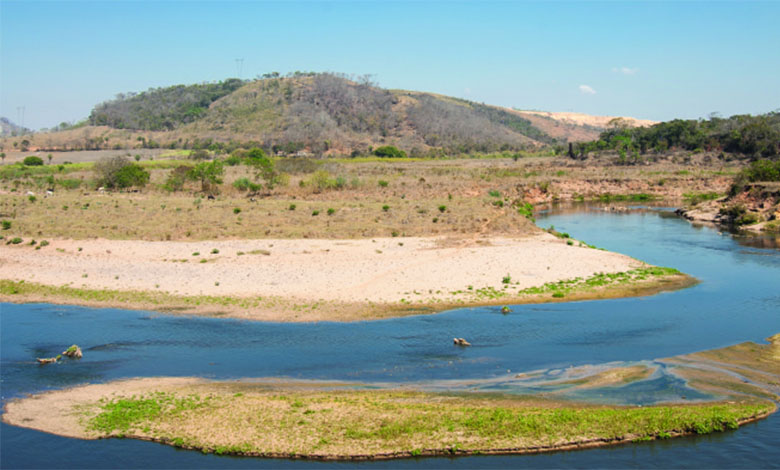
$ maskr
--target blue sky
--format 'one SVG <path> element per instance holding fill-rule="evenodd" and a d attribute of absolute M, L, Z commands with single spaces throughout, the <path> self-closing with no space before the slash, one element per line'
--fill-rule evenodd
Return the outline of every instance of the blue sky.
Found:
<path fill-rule="evenodd" d="M 94 104 L 114 97 L 117 93 L 175 84 L 218 80 L 237 76 L 236 58 L 243 58 L 242 78 L 253 78 L 265 72 L 318 71 L 371 74 L 381 86 L 434 92 L 502 106 L 606 115 L 623 115 L 660 120 L 703 117 L 714 111 L 724 115 L 767 112 L 780 108 L 780 2 L 699 2 L 593 2 L 587 1 L 417 2 L 111 1 L 85 2 L 73 1 L 0 0 L 0 115 L 18 121 L 18 107 L 24 106 L 24 125 L 37 129 L 87 117 Z"/>

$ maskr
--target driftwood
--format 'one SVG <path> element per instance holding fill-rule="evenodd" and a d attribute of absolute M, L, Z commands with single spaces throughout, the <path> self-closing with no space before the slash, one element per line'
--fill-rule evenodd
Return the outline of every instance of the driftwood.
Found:
<path fill-rule="evenodd" d="M 463 338 L 454 338 L 453 341 L 455 345 L 460 346 L 471 346 L 471 344 Z"/>

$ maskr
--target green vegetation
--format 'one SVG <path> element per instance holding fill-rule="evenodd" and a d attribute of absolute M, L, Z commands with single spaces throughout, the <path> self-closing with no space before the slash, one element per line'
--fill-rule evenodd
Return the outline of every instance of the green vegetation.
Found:
<path fill-rule="evenodd" d="M 90 114 L 89 123 L 93 125 L 105 125 L 120 129 L 133 129 L 157 131 L 174 129 L 185 123 L 192 122 L 203 116 L 213 102 L 220 98 L 233 92 L 245 84 L 239 79 L 229 79 L 223 82 L 192 85 L 179 85 L 163 88 L 158 88 L 139 93 L 118 94 L 116 99 L 96 106 Z"/>
<path fill-rule="evenodd" d="M 23 165 L 28 166 L 40 166 L 44 165 L 44 164 L 43 160 L 39 157 L 35 156 L 27 156 L 29 157 L 25 157 L 23 161 Z"/>
<path fill-rule="evenodd" d="M 615 273 L 600 273 L 587 278 L 578 277 L 570 279 L 547 283 L 541 286 L 512 290 L 511 279 L 508 275 L 501 280 L 505 286 L 500 290 L 490 286 L 481 288 L 473 288 L 466 290 L 461 290 L 450 292 L 455 296 L 464 295 L 477 302 L 490 301 L 511 298 L 521 299 L 530 296 L 543 296 L 551 293 L 554 298 L 561 298 L 565 295 L 576 294 L 580 295 L 608 287 L 631 286 L 638 282 L 647 281 L 657 278 L 683 275 L 679 271 L 673 268 L 659 267 L 648 267 Z M 567 240 L 567 244 L 573 245 L 573 240 Z"/>
<path fill-rule="evenodd" d="M 132 163 L 125 157 L 117 156 L 119 157 L 107 157 L 102 159 L 94 164 L 93 169 L 96 179 L 96 185 L 111 189 L 122 189 L 135 186 L 142 187 L 146 185 L 150 178 L 150 172 L 146 170 L 137 163 Z"/>
<path fill-rule="evenodd" d="M 641 162 L 641 155 L 651 151 L 662 152 L 673 149 L 696 151 L 706 150 L 731 152 L 755 158 L 780 156 L 780 112 L 772 112 L 760 116 L 738 115 L 727 118 L 713 117 L 707 120 L 675 120 L 664 122 L 648 127 L 638 127 L 632 128 L 619 121 L 615 121 L 613 127 L 601 134 L 599 140 L 578 144 L 576 153 L 583 154 L 594 151 L 613 150 L 620 154 L 619 162 L 625 164 Z"/>
<path fill-rule="evenodd" d="M 394 146 L 390 145 L 387 145 L 376 148 L 373 153 L 378 157 L 401 158 L 406 158 L 407 155 L 404 151 L 400 150 Z"/>
<path fill-rule="evenodd" d="M 684 193 L 683 197 L 690 205 L 695 205 L 701 202 L 719 199 L 719 198 L 723 196 L 722 194 L 715 192 L 702 192 L 700 193 Z"/>
<path fill-rule="evenodd" d="M 776 182 L 780 181 L 780 160 L 768 160 L 765 159 L 752 162 L 749 166 L 745 168 L 736 175 L 729 189 L 729 195 L 734 196 L 742 192 L 748 183 L 761 182 Z"/>
<path fill-rule="evenodd" d="M 707 434 L 737 428 L 742 420 L 766 414 L 775 409 L 771 402 L 738 402 L 675 406 L 621 407 L 574 406 L 541 400 L 501 396 L 455 395 L 392 391 L 321 391 L 271 390 L 216 383 L 169 391 L 155 391 L 137 396 L 105 399 L 95 405 L 97 413 L 88 420 L 87 429 L 103 435 L 145 435 L 174 445 L 192 447 L 215 453 L 275 453 L 285 455 L 346 455 L 398 452 L 420 455 L 436 451 L 462 454 L 498 449 L 539 447 L 595 439 L 640 440 L 666 438 L 683 433 Z"/>

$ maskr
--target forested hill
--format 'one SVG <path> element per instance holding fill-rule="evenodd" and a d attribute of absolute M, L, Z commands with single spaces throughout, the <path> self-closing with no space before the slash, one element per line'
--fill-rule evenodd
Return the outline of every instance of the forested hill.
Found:
<path fill-rule="evenodd" d="M 577 152 L 582 155 L 595 151 L 610 150 L 617 151 L 625 162 L 640 161 L 643 154 L 651 153 L 661 153 L 674 149 L 693 151 L 717 151 L 738 154 L 751 158 L 780 158 L 780 112 L 776 111 L 762 115 L 736 115 L 729 118 L 713 117 L 707 120 L 675 120 L 659 123 L 649 127 L 629 128 L 616 121 L 611 129 L 604 131 L 597 140 L 578 144 Z"/>
<path fill-rule="evenodd" d="M 244 82 L 237 79 L 230 79 L 223 82 L 191 85 L 187 86 L 183 85 L 152 89 L 138 94 L 134 93 L 121 94 L 114 100 L 97 105 L 90 114 L 89 121 L 92 125 L 105 125 L 119 129 L 154 130 L 171 130 L 178 127 L 182 124 L 194 121 L 201 117 L 213 102 L 243 86 Z"/>
<path fill-rule="evenodd" d="M 90 124 L 128 130 L 155 131 L 154 139 L 164 146 L 177 142 L 179 146 L 198 140 L 211 139 L 215 141 L 260 142 L 266 146 L 284 147 L 289 150 L 307 150 L 318 154 L 333 149 L 343 153 L 373 145 L 394 144 L 409 151 L 484 152 L 525 149 L 568 140 L 568 136 L 596 138 L 598 130 L 570 124 L 551 123 L 547 132 L 513 110 L 428 93 L 382 89 L 367 80 L 352 80 L 345 76 L 331 73 L 299 73 L 286 77 L 272 76 L 252 81 L 229 80 L 218 83 L 159 88 L 136 94 L 123 95 L 95 107 L 89 118 Z"/>

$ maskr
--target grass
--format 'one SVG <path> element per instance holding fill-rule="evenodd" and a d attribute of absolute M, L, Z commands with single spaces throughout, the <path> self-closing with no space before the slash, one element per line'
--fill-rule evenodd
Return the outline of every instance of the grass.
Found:
<path fill-rule="evenodd" d="M 508 274 L 501 280 L 505 288 L 499 289 L 490 286 L 479 288 L 473 288 L 451 292 L 455 296 L 465 297 L 473 302 L 492 302 L 501 299 L 513 300 L 521 303 L 529 297 L 535 297 L 539 298 L 550 296 L 555 299 L 559 299 L 573 295 L 577 295 L 577 299 L 588 298 L 588 294 L 594 294 L 598 291 L 618 291 L 623 287 L 637 287 L 645 283 L 653 284 L 656 280 L 661 282 L 670 278 L 677 278 L 682 280 L 686 276 L 674 268 L 658 267 L 646 267 L 622 272 L 610 273 L 599 273 L 587 278 L 580 277 L 547 283 L 543 285 L 529 288 L 512 290 L 511 278 Z M 599 298 L 597 294 L 592 298 Z"/>
<path fill-rule="evenodd" d="M 678 406 L 624 407 L 581 406 L 530 398 L 492 395 L 459 395 L 398 391 L 322 391 L 271 389 L 251 385 L 214 383 L 177 390 L 156 391 L 137 396 L 110 399 L 97 403 L 95 413 L 87 422 L 87 427 L 101 435 L 138 435 L 180 446 L 201 449 L 206 452 L 225 453 L 346 456 L 392 453 L 414 454 L 487 452 L 493 449 L 524 449 L 600 439 L 629 441 L 670 437 L 682 433 L 706 434 L 737 428 L 741 420 L 770 412 L 775 408 L 771 403 L 754 401 Z"/>

